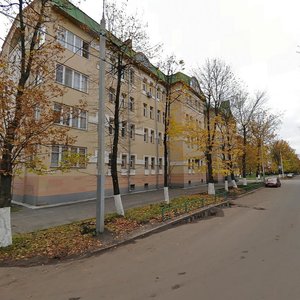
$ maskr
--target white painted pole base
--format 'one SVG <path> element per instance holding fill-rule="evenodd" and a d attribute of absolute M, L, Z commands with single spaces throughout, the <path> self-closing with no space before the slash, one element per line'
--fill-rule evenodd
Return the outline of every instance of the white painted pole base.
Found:
<path fill-rule="evenodd" d="M 215 188 L 214 183 L 208 183 L 208 194 L 211 195 L 215 195 Z"/>
<path fill-rule="evenodd" d="M 169 194 L 168 187 L 164 187 L 164 198 L 166 203 L 169 204 L 170 202 L 169 198 Z"/>
<path fill-rule="evenodd" d="M 228 191 L 228 182 L 229 181 L 225 180 L 225 191 L 229 192 Z"/>
<path fill-rule="evenodd" d="M 12 244 L 12 240 L 11 223 L 11 219 L 10 212 L 11 214 L 11 209 L 10 207 L 6 207 L 4 208 L 0 208 L 0 247 L 6 247 Z"/>
<path fill-rule="evenodd" d="M 120 194 L 112 196 L 114 197 L 114 199 L 116 210 L 118 215 L 122 215 L 123 216 L 125 215 L 122 202 L 121 197 L 121 195 Z"/>
<path fill-rule="evenodd" d="M 247 178 L 243 178 L 243 186 L 247 186 Z"/>
<path fill-rule="evenodd" d="M 237 188 L 237 185 L 235 180 L 232 180 L 232 184 L 233 188 Z"/>

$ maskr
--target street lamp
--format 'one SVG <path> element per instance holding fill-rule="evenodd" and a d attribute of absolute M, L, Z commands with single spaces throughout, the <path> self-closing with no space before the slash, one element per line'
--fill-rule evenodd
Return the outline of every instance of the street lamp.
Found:
<path fill-rule="evenodd" d="M 103 1 L 103 9 L 102 18 L 100 24 L 100 31 L 99 36 L 100 40 L 99 59 L 99 88 L 98 111 L 98 143 L 97 166 L 97 184 L 96 207 L 96 230 L 97 234 L 104 232 L 104 216 L 105 204 L 104 206 L 105 198 L 105 67 L 106 45 L 105 15 L 105 4 L 104 0 Z"/>

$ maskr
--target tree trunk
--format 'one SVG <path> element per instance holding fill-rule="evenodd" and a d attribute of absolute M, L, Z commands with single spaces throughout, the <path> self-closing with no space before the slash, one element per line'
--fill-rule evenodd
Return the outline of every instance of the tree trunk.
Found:
<path fill-rule="evenodd" d="M 243 131 L 243 147 L 242 164 L 242 169 L 243 181 L 243 185 L 245 186 L 247 185 L 246 172 L 246 152 L 247 138 L 246 129 L 244 126 Z"/>
<path fill-rule="evenodd" d="M 225 176 L 224 179 L 224 185 L 225 191 L 229 192 L 228 191 L 228 176 Z"/>
<path fill-rule="evenodd" d="M 6 207 L 10 207 L 11 206 L 12 194 L 11 189 L 12 191 L 12 176 L 11 174 L 5 175 L 2 172 L 0 175 L 0 208 Z"/>
<path fill-rule="evenodd" d="M 213 195 L 215 194 L 214 180 L 213 175 L 212 159 L 212 155 L 213 154 L 209 153 L 207 155 L 207 161 L 208 179 L 208 194 Z"/>
<path fill-rule="evenodd" d="M 117 213 L 124 216 L 124 211 L 121 198 L 118 177 L 118 168 L 117 164 L 118 154 L 119 132 L 120 116 L 120 100 L 121 84 L 121 80 L 123 69 L 121 68 L 121 64 L 122 60 L 119 56 L 118 63 L 117 85 L 115 101 L 114 109 L 115 107 L 114 116 L 114 121 L 113 142 L 111 162 L 111 172 L 113 188 L 114 197 L 116 209 Z"/>
<path fill-rule="evenodd" d="M 11 228 L 10 213 L 10 209 L 12 198 L 12 171 L 10 167 L 10 162 L 9 158 L 10 156 L 4 153 L 0 166 L 1 173 L 0 174 L 0 248 L 8 246 L 12 244 L 12 235 Z M 7 172 L 7 168 L 11 170 Z"/>
<path fill-rule="evenodd" d="M 164 125 L 165 129 L 163 142 L 164 146 L 164 199 L 167 204 L 169 204 L 170 200 L 169 199 L 169 189 L 168 191 L 169 183 L 169 147 L 168 143 L 169 137 L 168 133 L 170 120 L 170 84 L 168 84 L 167 91 L 165 109 L 165 116 Z"/>
<path fill-rule="evenodd" d="M 237 186 L 234 173 L 232 171 L 231 174 L 231 179 L 233 188 L 237 188 Z"/>

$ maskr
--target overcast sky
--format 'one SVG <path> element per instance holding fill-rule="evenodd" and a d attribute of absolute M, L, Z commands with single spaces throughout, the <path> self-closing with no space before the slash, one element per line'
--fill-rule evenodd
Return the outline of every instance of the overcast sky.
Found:
<path fill-rule="evenodd" d="M 202 64 L 205 59 L 211 57 L 221 58 L 231 65 L 236 75 L 245 82 L 250 92 L 258 90 L 266 90 L 268 95 L 268 106 L 272 108 L 273 112 L 284 112 L 283 123 L 279 132 L 280 137 L 290 142 L 291 146 L 300 154 L 300 56 L 297 52 L 300 43 L 300 1 L 296 0 L 277 1 L 271 0 L 211 0 L 207 1 L 195 0 L 128 0 L 129 6 L 132 11 L 138 11 L 144 21 L 148 23 L 148 32 L 153 43 L 162 42 L 165 54 L 175 53 L 178 58 L 184 60 L 186 64 L 185 72 L 189 74 L 189 69 Z M 93 18 L 99 22 L 101 14 L 101 0 L 81 0 L 80 8 Z M 5 37 L 3 22 L 1 18 L 0 36 Z"/>

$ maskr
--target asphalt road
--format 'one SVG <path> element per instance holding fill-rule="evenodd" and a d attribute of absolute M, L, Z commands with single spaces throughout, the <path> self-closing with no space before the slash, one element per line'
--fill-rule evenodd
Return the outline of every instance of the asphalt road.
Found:
<path fill-rule="evenodd" d="M 273 300 L 300 300 L 300 180 L 295 180 L 284 181 L 281 188 L 263 189 L 236 201 L 236 206 L 224 210 L 214 217 L 194 223 L 179 226 L 153 235 L 109 252 L 89 258 L 56 265 L 25 268 L 0 268 L 0 298 L 7 300 L 31 299 L 46 300 L 89 300 L 100 299 L 119 300 L 169 299 L 246 300 L 268 299 Z"/>

